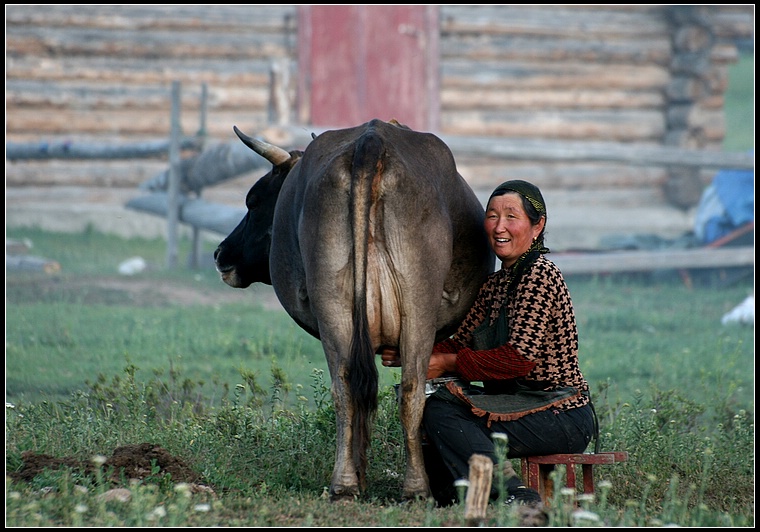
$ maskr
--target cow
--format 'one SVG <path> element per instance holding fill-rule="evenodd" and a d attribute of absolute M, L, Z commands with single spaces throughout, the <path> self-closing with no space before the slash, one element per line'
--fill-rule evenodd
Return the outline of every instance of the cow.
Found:
<path fill-rule="evenodd" d="M 315 137 L 303 151 L 288 151 L 242 133 L 235 125 L 232 129 L 247 146 L 273 164 L 272 170 L 253 184 L 246 197 L 247 214 L 214 252 L 215 265 L 224 283 L 242 289 L 258 282 L 271 285 L 283 308 L 300 327 L 321 341 L 328 365 L 337 426 L 337 445 L 330 487 L 331 501 L 354 499 L 366 489 L 367 452 L 377 406 L 378 380 L 376 353 L 385 348 L 398 348 L 401 362 L 399 413 L 405 440 L 406 466 L 402 496 L 405 500 L 430 497 L 421 444 L 421 426 L 427 369 L 434 342 L 451 335 L 468 311 L 487 275 L 493 271 L 495 258 L 483 230 L 484 207 L 457 170 L 451 150 L 436 135 L 412 130 L 394 120 L 387 122 L 374 119 L 360 126 L 327 131 Z"/>

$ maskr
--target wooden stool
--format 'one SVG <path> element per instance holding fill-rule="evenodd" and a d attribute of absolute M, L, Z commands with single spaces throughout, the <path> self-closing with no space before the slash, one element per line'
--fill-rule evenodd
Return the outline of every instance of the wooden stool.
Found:
<path fill-rule="evenodd" d="M 547 505 L 554 495 L 553 481 L 550 476 L 556 465 L 564 465 L 566 470 L 566 486 L 576 490 L 576 480 L 575 465 L 582 465 L 582 472 L 583 494 L 593 494 L 595 489 L 593 471 L 593 465 L 605 465 L 628 461 L 628 452 L 603 452 L 589 454 L 559 454 L 525 457 L 521 459 L 521 465 L 522 477 L 527 486 L 536 490 Z"/>

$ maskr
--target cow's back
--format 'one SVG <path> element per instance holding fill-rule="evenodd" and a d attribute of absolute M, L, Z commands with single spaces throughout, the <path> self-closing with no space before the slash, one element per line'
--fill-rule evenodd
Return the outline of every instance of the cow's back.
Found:
<path fill-rule="evenodd" d="M 451 333 L 471 305 L 483 280 L 493 269 L 493 257 L 482 227 L 484 208 L 457 170 L 449 148 L 437 137 L 377 120 L 355 128 L 325 132 L 310 144 L 284 184 L 275 215 L 271 262 L 272 283 L 287 312 L 305 328 L 319 331 L 321 320 L 329 320 L 331 329 L 350 330 L 357 292 L 366 298 L 366 312 L 372 345 L 398 345 L 405 318 L 430 324 L 439 338 Z"/>

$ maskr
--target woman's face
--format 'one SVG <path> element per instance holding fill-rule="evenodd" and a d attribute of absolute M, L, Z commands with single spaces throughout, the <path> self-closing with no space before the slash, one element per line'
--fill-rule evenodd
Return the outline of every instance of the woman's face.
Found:
<path fill-rule="evenodd" d="M 529 249 L 533 241 L 542 232 L 545 222 L 545 217 L 541 218 L 537 224 L 533 226 L 523 206 L 522 198 L 518 193 L 508 192 L 508 193 L 490 198 L 485 215 L 484 227 L 496 256 L 502 261 L 505 267 L 512 266 L 522 254 Z"/>

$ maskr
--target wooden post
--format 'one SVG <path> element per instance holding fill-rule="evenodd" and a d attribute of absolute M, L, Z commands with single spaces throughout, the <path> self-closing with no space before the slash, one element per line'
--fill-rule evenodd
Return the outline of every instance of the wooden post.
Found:
<path fill-rule="evenodd" d="M 275 124 L 279 126 L 286 126 L 290 124 L 291 109 L 290 98 L 290 68 L 288 58 L 280 58 L 273 60 L 270 70 L 270 92 L 269 96 L 268 117 L 270 124 Z"/>
<path fill-rule="evenodd" d="M 172 81 L 171 129 L 169 155 L 169 171 L 168 190 L 167 235 L 167 269 L 173 269 L 177 266 L 178 248 L 179 195 L 180 163 L 180 156 L 179 143 L 181 134 L 180 113 L 180 81 Z"/>
<path fill-rule="evenodd" d="M 479 454 L 473 454 L 469 461 L 469 487 L 466 495 L 465 512 L 465 519 L 468 526 L 481 526 L 485 520 L 487 507 L 489 503 L 493 472 L 493 463 L 490 458 Z"/>
<path fill-rule="evenodd" d="M 199 124 L 199 129 L 197 134 L 199 141 L 201 153 L 205 148 L 207 137 L 206 119 L 207 117 L 207 84 L 203 83 L 201 89 Z M 192 226 L 192 247 L 189 259 L 189 265 L 191 269 L 198 269 L 201 261 L 201 229 L 196 226 Z M 196 193 L 200 199 L 202 189 Z"/>

